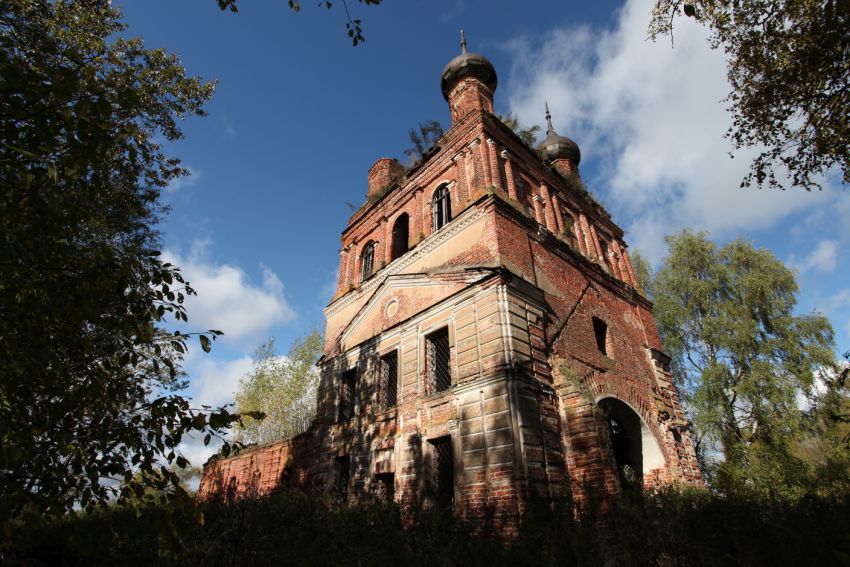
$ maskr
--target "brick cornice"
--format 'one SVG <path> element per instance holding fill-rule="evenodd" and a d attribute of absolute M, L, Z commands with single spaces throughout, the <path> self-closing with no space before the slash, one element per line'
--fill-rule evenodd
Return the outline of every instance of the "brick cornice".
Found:
<path fill-rule="evenodd" d="M 546 244 L 554 252 L 577 267 L 587 276 L 625 300 L 645 308 L 652 312 L 653 306 L 652 302 L 646 298 L 631 286 L 607 273 L 596 263 L 591 261 L 575 250 L 544 227 L 520 212 L 507 200 L 494 191 L 489 197 L 499 212 L 513 220 L 525 228 L 537 242 Z"/>

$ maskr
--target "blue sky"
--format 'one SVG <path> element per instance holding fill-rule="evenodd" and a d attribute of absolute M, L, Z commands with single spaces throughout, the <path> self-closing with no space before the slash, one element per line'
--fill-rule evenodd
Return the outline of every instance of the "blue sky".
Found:
<path fill-rule="evenodd" d="M 143 36 L 149 48 L 162 47 L 179 55 L 188 73 L 219 81 L 207 118 L 184 121 L 185 139 L 172 148 L 194 174 L 171 187 L 164 196 L 173 211 L 161 226 L 168 258 L 177 262 L 199 293 L 189 306 L 190 323 L 197 328 L 216 328 L 226 332 L 208 356 L 194 348 L 185 363 L 191 379 L 190 393 L 201 403 L 227 403 L 257 344 L 274 335 L 284 352 L 294 337 L 323 326 L 322 310 L 335 287 L 340 234 L 351 212 L 346 202 L 360 205 L 365 198 L 367 169 L 380 157 L 404 158 L 408 128 L 432 118 L 449 127 L 448 109 L 438 87 L 442 68 L 459 50 L 459 28 L 465 28 L 471 50 L 486 54 L 499 74 L 495 111 L 516 113 L 523 124 L 543 124 L 543 100 L 549 101 L 556 129 L 576 140 L 582 149 L 581 176 L 626 232 L 626 241 L 656 262 L 664 255 L 663 236 L 687 226 L 708 231 L 720 244 L 740 235 L 769 250 L 799 271 L 800 313 L 821 310 L 833 320 L 839 351 L 850 349 L 850 284 L 847 247 L 850 242 L 850 193 L 831 182 L 823 192 L 739 190 L 751 152 L 742 151 L 729 159 L 730 143 L 722 136 L 730 122 L 722 101 L 728 91 L 722 54 L 708 49 L 704 31 L 688 21 L 678 21 L 674 49 L 666 39 L 653 44 L 644 40 L 651 4 L 648 0 L 580 2 L 434 1 L 412 0 L 367 7 L 350 1 L 353 17 L 362 18 L 367 42 L 354 49 L 345 35 L 342 3 L 328 11 L 308 1 L 296 15 L 283 0 L 241 0 L 239 14 L 218 11 L 215 0 L 172 1 L 126 0 L 114 3 L 124 10 L 128 36 Z M 201 463 L 206 454 L 187 447 L 188 456 Z"/>

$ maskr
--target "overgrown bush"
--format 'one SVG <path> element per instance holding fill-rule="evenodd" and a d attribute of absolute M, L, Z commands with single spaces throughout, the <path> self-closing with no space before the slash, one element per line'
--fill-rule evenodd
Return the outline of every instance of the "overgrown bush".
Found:
<path fill-rule="evenodd" d="M 228 504 L 187 502 L 136 509 L 115 507 L 91 514 L 82 514 L 22 530 L 1 559 L 8 565 L 201 565 L 207 567 L 241 565 L 488 565 L 611 565 L 716 566 L 739 565 L 850 565 L 850 534 L 846 522 L 850 508 L 849 500 L 803 499 L 793 503 L 767 502 L 745 497 L 723 498 L 704 491 L 671 491 L 626 497 L 605 512 L 592 508 L 578 520 L 547 511 L 535 511 L 524 516 L 517 539 L 506 543 L 494 538 L 473 535 L 473 527 L 445 513 L 420 514 L 416 527 L 404 529 L 398 508 L 380 504 L 335 508 L 318 499 L 299 494 L 280 494 Z"/>

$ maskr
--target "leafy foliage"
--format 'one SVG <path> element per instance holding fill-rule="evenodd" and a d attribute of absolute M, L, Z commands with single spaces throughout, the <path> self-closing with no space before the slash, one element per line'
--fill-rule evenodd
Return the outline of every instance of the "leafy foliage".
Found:
<path fill-rule="evenodd" d="M 642 253 L 638 250 L 633 250 L 630 254 L 630 258 L 639 289 L 643 292 L 646 297 L 652 297 L 652 267 L 648 260 L 643 257 Z"/>
<path fill-rule="evenodd" d="M 26 514 L 61 514 L 76 505 L 89 507 L 119 493 L 123 497 L 144 492 L 145 485 L 178 485 L 177 475 L 168 465 L 188 466 L 178 447 L 185 434 L 193 431 L 211 438 L 237 419 L 226 410 L 197 410 L 175 392 L 185 385 L 179 366 L 190 335 L 165 330 L 166 321 L 187 322 L 184 299 L 195 292 L 175 266 L 161 261 L 158 235 L 152 228 L 164 210 L 157 200 L 162 187 L 186 172 L 178 160 L 165 154 L 158 139 L 172 141 L 181 137 L 176 118 L 204 114 L 202 107 L 213 93 L 213 84 L 187 77 L 176 57 L 161 50 L 146 50 L 139 39 L 123 39 L 119 12 L 104 2 L 13 0 L 0 3 L 0 449 L 0 521 Z M 199 334 L 201 348 L 206 351 L 220 331 Z"/>
<path fill-rule="evenodd" d="M 286 357 L 280 356 L 276 351 L 274 339 L 270 339 L 258 348 L 255 354 L 252 371 L 240 380 L 236 396 L 236 406 L 238 412 L 253 412 L 265 414 L 262 419 L 245 419 L 237 427 L 237 436 L 246 442 L 262 444 L 292 437 L 308 429 L 315 415 L 317 399 L 318 375 L 316 364 L 323 351 L 323 340 L 320 332 L 315 331 L 294 341 Z"/>
<path fill-rule="evenodd" d="M 728 77 L 732 89 L 728 98 L 734 122 L 728 133 L 736 148 L 751 147 L 760 150 L 741 186 L 758 186 L 783 187 L 776 175 L 777 166 L 788 169 L 793 184 L 808 190 L 820 187 L 818 178 L 834 166 L 842 170 L 844 183 L 850 183 L 850 36 L 850 0 L 790 0 L 741 2 L 732 0 L 656 0 L 649 32 L 652 37 L 672 33 L 674 17 L 682 11 L 711 28 L 711 47 L 722 48 L 728 57 Z"/>
<path fill-rule="evenodd" d="M 397 508 L 378 503 L 343 508 L 329 507 L 327 502 L 296 493 L 280 493 L 257 500 L 242 500 L 231 504 L 186 502 L 135 509 L 118 507 L 47 524 L 22 535 L 4 558 L 16 565 L 197 565 L 214 566 L 294 564 L 299 565 L 331 565 L 352 564 L 430 566 L 454 565 L 647 566 L 670 565 L 706 566 L 843 565 L 850 554 L 850 541 L 846 536 L 846 518 L 850 508 L 848 498 L 812 499 L 791 503 L 764 503 L 751 496 L 719 497 L 704 491 L 668 491 L 644 495 L 612 503 L 607 514 L 591 509 L 578 518 L 558 516 L 547 510 L 530 510 L 522 520 L 518 536 L 506 545 L 480 531 L 458 519 L 439 513 L 420 513 L 414 527 L 404 527 Z"/>
<path fill-rule="evenodd" d="M 498 115 L 497 116 L 503 123 L 516 133 L 519 138 L 528 146 L 533 148 L 537 141 L 537 136 L 541 131 L 541 127 L 538 125 L 534 125 L 527 127 L 522 127 L 517 118 L 513 113 L 508 113 L 506 116 Z"/>
<path fill-rule="evenodd" d="M 360 19 L 353 19 L 349 10 L 346 0 L 341 0 L 345 11 L 346 19 L 346 31 L 348 36 L 352 41 L 353 47 L 365 41 L 362 28 L 362 23 Z M 221 10 L 229 10 L 234 13 L 238 11 L 237 0 L 215 0 Z M 288 0 L 289 8 L 296 12 L 300 11 L 300 0 Z M 317 3 L 319 7 L 326 7 L 329 11 L 333 6 L 333 2 L 326 0 L 321 0 Z M 358 0 L 361 4 L 370 5 L 377 5 L 381 3 L 381 0 Z"/>
<path fill-rule="evenodd" d="M 673 358 L 674 376 L 693 425 L 700 454 L 716 487 L 727 490 L 758 489 L 771 496 L 796 496 L 808 488 L 804 485 L 812 471 L 795 452 L 801 441 L 812 431 L 812 423 L 798 402 L 800 395 L 815 401 L 815 383 L 824 384 L 835 371 L 833 329 L 825 317 L 818 314 L 794 316 L 797 289 L 794 273 L 768 251 L 756 249 L 748 242 L 739 239 L 719 248 L 703 233 L 684 232 L 667 238 L 669 252 L 660 270 L 653 276 L 651 285 L 655 314 L 665 347 Z"/>
<path fill-rule="evenodd" d="M 409 131 L 409 137 L 413 147 L 403 150 L 412 163 L 422 159 L 433 146 L 437 143 L 444 133 L 443 129 L 439 122 L 433 120 L 429 120 L 419 124 L 418 129 L 411 128 Z"/>

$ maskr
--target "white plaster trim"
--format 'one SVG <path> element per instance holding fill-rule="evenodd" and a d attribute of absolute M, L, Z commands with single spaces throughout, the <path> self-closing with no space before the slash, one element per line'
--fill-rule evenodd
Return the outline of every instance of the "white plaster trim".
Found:
<path fill-rule="evenodd" d="M 509 365 L 513 365 L 515 361 L 515 356 L 514 347 L 511 329 L 509 305 L 508 306 L 507 294 L 505 285 L 499 285 L 497 288 L 497 293 L 499 309 L 501 316 L 503 350 L 504 354 L 504 362 Z"/>
<path fill-rule="evenodd" d="M 376 289 L 390 276 L 396 274 L 431 252 L 452 237 L 486 214 L 480 207 L 472 207 L 462 212 L 461 215 L 451 221 L 444 227 L 428 236 L 413 249 L 390 263 L 371 277 L 368 282 L 360 285 L 358 289 L 353 290 L 324 309 L 326 318 L 333 315 L 357 300 L 362 299 L 363 295 Z"/>

